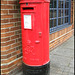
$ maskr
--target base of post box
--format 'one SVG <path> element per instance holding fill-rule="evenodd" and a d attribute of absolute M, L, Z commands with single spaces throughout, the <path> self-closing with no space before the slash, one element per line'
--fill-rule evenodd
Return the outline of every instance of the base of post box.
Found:
<path fill-rule="evenodd" d="M 42 66 L 29 66 L 23 63 L 23 75 L 50 75 L 50 62 Z"/>

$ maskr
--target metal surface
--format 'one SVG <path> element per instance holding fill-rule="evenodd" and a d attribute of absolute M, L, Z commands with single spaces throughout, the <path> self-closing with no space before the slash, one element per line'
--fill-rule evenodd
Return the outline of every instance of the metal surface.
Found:
<path fill-rule="evenodd" d="M 23 63 L 23 75 L 50 75 L 50 62 L 47 63 L 47 64 L 40 66 L 35 67 L 37 66 L 29 66 Z"/>
<path fill-rule="evenodd" d="M 37 1 L 34 0 L 20 0 L 21 3 L 21 1 L 25 3 L 20 4 L 21 12 L 21 18 L 22 34 L 22 43 L 23 57 L 23 61 L 26 65 L 33 66 L 41 66 L 48 63 L 50 60 L 49 58 L 49 0 L 35 0 Z M 30 20 L 24 22 L 25 18 L 24 20 L 24 15 L 31 15 L 31 20 L 30 22 L 32 23 L 27 22 Z M 31 28 L 29 29 L 23 27 L 26 25 L 25 23 L 31 24 Z M 48 1 L 48 2 L 41 2 L 43 1 Z M 33 3 L 33 1 L 36 1 L 34 2 L 36 3 Z M 38 1 L 40 1 L 40 3 L 37 2 Z M 30 1 L 31 1 L 31 2 L 27 2 Z"/>
<path fill-rule="evenodd" d="M 50 0 L 20 0 L 20 3 L 25 3 L 26 2 L 30 3 L 35 2 L 33 3 L 40 2 L 50 2 Z"/>

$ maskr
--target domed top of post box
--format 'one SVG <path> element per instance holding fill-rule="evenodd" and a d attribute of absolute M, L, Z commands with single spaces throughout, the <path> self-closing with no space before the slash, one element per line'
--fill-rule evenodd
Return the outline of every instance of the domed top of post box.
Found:
<path fill-rule="evenodd" d="M 30 2 L 28 3 L 34 2 L 32 3 L 41 2 L 50 2 L 50 0 L 20 0 L 20 3 L 25 3 Z"/>

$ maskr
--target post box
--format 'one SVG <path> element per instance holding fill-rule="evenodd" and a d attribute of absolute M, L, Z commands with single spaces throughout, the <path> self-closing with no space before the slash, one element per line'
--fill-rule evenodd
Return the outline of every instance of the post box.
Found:
<path fill-rule="evenodd" d="M 22 44 L 23 60 L 23 71 L 24 75 L 49 75 L 50 68 L 50 64 L 49 51 L 49 5 L 50 1 L 48 0 L 20 0 L 20 4 L 21 16 L 21 20 L 22 36 Z"/>

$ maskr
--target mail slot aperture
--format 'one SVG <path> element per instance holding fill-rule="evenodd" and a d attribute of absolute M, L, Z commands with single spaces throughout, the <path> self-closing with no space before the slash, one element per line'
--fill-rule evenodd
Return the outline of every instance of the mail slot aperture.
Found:
<path fill-rule="evenodd" d="M 34 8 L 32 7 L 23 7 L 23 10 L 34 10 Z"/>

